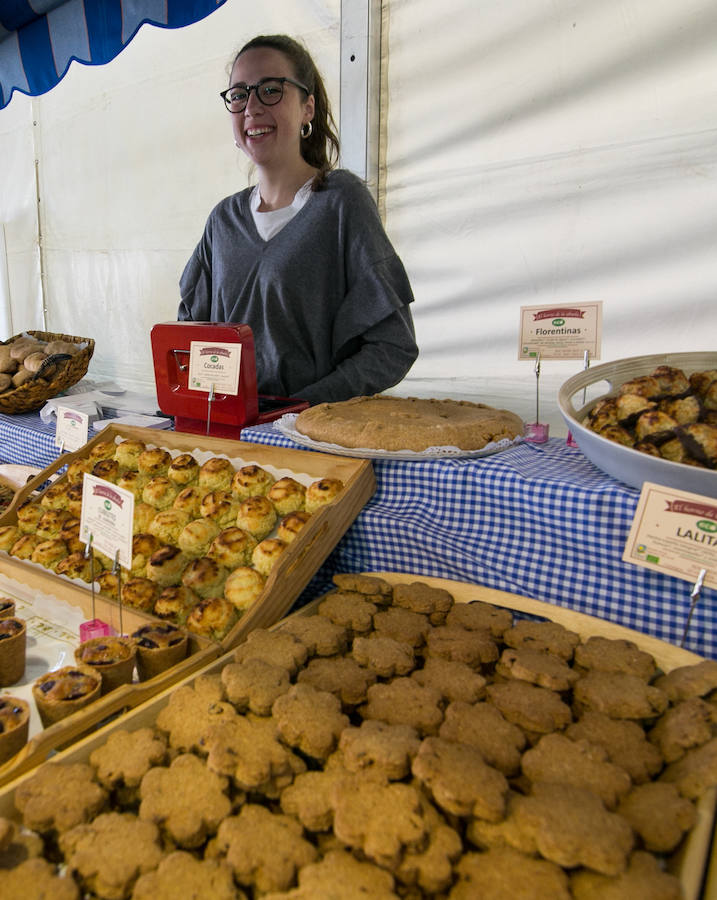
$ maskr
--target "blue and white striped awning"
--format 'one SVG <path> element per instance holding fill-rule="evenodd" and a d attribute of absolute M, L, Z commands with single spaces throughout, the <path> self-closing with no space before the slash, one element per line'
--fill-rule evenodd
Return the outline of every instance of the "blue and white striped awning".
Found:
<path fill-rule="evenodd" d="M 96 65 L 108 63 L 125 47 L 144 23 L 171 28 L 183 27 L 203 18 L 220 7 L 227 0 L 0 0 L 0 109 L 7 105 L 16 90 L 33 96 L 45 93 L 57 84 L 66 73 L 72 60 Z"/>

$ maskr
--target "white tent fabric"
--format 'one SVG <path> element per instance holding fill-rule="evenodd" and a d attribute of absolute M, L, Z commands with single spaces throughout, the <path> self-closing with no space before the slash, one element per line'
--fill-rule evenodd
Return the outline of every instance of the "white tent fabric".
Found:
<path fill-rule="evenodd" d="M 603 302 L 602 361 L 647 353 L 714 349 L 717 332 L 717 9 L 711 0 L 602 0 L 576 0 L 558 5 L 549 0 L 449 0 L 438 8 L 433 0 L 385 0 L 384 31 L 381 193 L 387 229 L 413 280 L 420 358 L 396 393 L 470 398 L 510 407 L 530 421 L 535 419 L 535 379 L 532 364 L 518 361 L 519 312 L 522 305 Z M 229 0 L 214 15 L 186 29 L 164 31 L 144 26 L 128 48 L 110 64 L 90 70 L 74 64 L 58 88 L 34 101 L 18 95 L 0 115 L 0 221 L 4 221 L 13 329 L 36 327 L 96 337 L 97 345 L 90 375 L 116 379 L 134 389 L 153 386 L 149 333 L 153 323 L 175 318 L 179 276 L 214 202 L 248 183 L 218 97 L 233 50 L 254 33 L 284 31 L 304 38 L 324 73 L 335 107 L 339 100 L 341 10 L 338 0 L 248 7 L 242 0 Z M 556 388 L 583 365 L 578 361 L 545 361 L 541 370 L 541 418 L 560 430 Z"/>

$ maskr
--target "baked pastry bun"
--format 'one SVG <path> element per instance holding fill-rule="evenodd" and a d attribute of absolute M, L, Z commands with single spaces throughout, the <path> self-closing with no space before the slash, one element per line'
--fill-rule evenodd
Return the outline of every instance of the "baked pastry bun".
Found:
<path fill-rule="evenodd" d="M 184 570 L 181 580 L 183 585 L 191 590 L 201 598 L 205 598 L 213 596 L 222 596 L 225 582 L 229 573 L 226 569 L 214 560 L 207 557 L 192 560 Z"/>
<path fill-rule="evenodd" d="M 252 535 L 258 542 L 270 534 L 277 522 L 277 512 L 271 501 L 265 496 L 252 496 L 241 502 L 236 517 L 235 524 Z"/>
<path fill-rule="evenodd" d="M 262 593 L 265 586 L 265 577 L 255 569 L 249 566 L 241 566 L 230 573 L 225 583 L 224 590 L 224 597 L 235 606 L 240 613 L 249 609 Z"/>
<path fill-rule="evenodd" d="M 205 556 L 212 542 L 219 532 L 219 525 L 211 518 L 200 517 L 187 523 L 178 535 L 176 542 L 182 551 L 191 557 Z"/>
<path fill-rule="evenodd" d="M 19 540 L 22 535 L 22 533 L 16 525 L 9 525 L 0 527 L 0 551 L 10 552 L 13 545 Z"/>
<path fill-rule="evenodd" d="M 141 453 L 147 448 L 143 441 L 135 439 L 124 439 L 116 447 L 114 457 L 122 468 L 134 471 L 138 471 L 138 459 Z"/>
<path fill-rule="evenodd" d="M 333 502 L 339 495 L 345 486 L 340 479 L 326 477 L 312 482 L 306 490 L 305 499 L 305 509 L 310 513 L 314 512 L 324 505 Z"/>
<path fill-rule="evenodd" d="M 149 533 L 155 536 L 164 544 L 177 544 L 179 536 L 190 520 L 189 514 L 185 511 L 172 508 L 160 510 L 149 525 Z"/>
<path fill-rule="evenodd" d="M 282 516 L 299 509 L 303 509 L 305 502 L 306 487 L 291 477 L 285 476 L 274 483 L 268 491 L 266 495 L 273 504 L 278 514 Z"/>
<path fill-rule="evenodd" d="M 198 481 L 199 487 L 207 492 L 220 491 L 230 491 L 232 482 L 235 472 L 233 465 L 228 459 L 221 457 L 212 457 L 201 465 L 198 476 Z"/>
<path fill-rule="evenodd" d="M 203 493 L 195 485 L 190 485 L 180 490 L 173 503 L 173 508 L 186 511 L 192 519 L 200 516 L 200 510 Z"/>
<path fill-rule="evenodd" d="M 132 544 L 132 552 L 131 575 L 134 577 L 146 577 L 147 564 L 151 556 L 161 548 L 162 542 L 157 535 L 147 532 L 134 534 Z"/>
<path fill-rule="evenodd" d="M 103 440 L 92 446 L 89 450 L 87 458 L 90 462 L 90 469 L 99 461 L 105 459 L 113 459 L 116 451 L 116 445 L 114 440 Z"/>
<path fill-rule="evenodd" d="M 127 605 L 146 612 L 150 612 L 153 610 L 159 591 L 157 584 L 144 577 L 129 578 L 125 583 L 121 585 L 121 596 L 123 604 Z M 111 596 L 116 596 L 116 592 Z"/>
<path fill-rule="evenodd" d="M 217 641 L 223 638 L 238 619 L 238 612 L 234 605 L 221 596 L 203 598 L 190 612 L 186 622 L 187 629 L 197 634 L 205 635 Z"/>
<path fill-rule="evenodd" d="M 85 473 L 90 472 L 96 461 L 92 460 L 87 457 L 78 457 L 68 464 L 66 472 L 67 479 L 71 483 L 82 482 Z"/>
<path fill-rule="evenodd" d="M 196 459 L 189 453 L 183 453 L 174 458 L 168 468 L 167 475 L 178 486 L 183 487 L 195 482 L 198 478 L 200 466 Z"/>
<path fill-rule="evenodd" d="M 93 580 L 92 563 L 90 559 L 85 557 L 83 550 L 77 550 L 60 560 L 57 564 L 55 571 L 59 574 L 72 579 L 78 579 L 83 581 L 89 583 Z"/>
<path fill-rule="evenodd" d="M 151 581 L 162 587 L 180 583 L 183 573 L 187 567 L 188 558 L 177 546 L 164 546 L 151 555 L 147 563 L 146 577 Z"/>
<path fill-rule="evenodd" d="M 135 502 L 133 518 L 133 533 L 148 532 L 149 525 L 157 513 L 156 508 L 144 502 Z"/>
<path fill-rule="evenodd" d="M 268 576 L 271 570 L 288 546 L 286 542 L 278 538 L 266 538 L 255 547 L 252 553 L 252 564 L 261 575 Z"/>
<path fill-rule="evenodd" d="M 65 478 L 61 481 L 55 482 L 48 487 L 43 493 L 40 498 L 40 505 L 46 509 L 66 509 L 68 504 L 67 491 L 70 484 Z"/>
<path fill-rule="evenodd" d="M 167 587 L 161 590 L 155 601 L 154 608 L 154 615 L 160 619 L 171 620 L 182 626 L 191 610 L 201 599 L 190 589 L 181 584 Z"/>
<path fill-rule="evenodd" d="M 120 579 L 117 574 L 107 570 L 103 570 L 96 575 L 95 580 L 101 594 L 116 600 L 118 595 L 118 588 L 120 585 Z"/>
<path fill-rule="evenodd" d="M 251 560 L 251 555 L 257 544 L 256 539 L 248 532 L 236 526 L 230 526 L 216 535 L 212 541 L 206 555 L 229 570 L 233 570 L 239 566 L 248 565 Z"/>
<path fill-rule="evenodd" d="M 35 549 L 42 540 L 34 533 L 32 534 L 23 534 L 13 545 L 10 551 L 10 555 L 23 560 L 30 560 Z"/>
<path fill-rule="evenodd" d="M 40 504 L 27 499 L 17 510 L 17 523 L 21 532 L 25 534 L 34 533 L 36 529 L 37 524 L 46 511 Z"/>
<path fill-rule="evenodd" d="M 172 506 L 179 491 L 178 486 L 165 475 L 159 475 L 151 478 L 144 487 L 142 493 L 142 501 L 154 507 L 158 510 L 166 509 Z"/>
<path fill-rule="evenodd" d="M 68 548 L 70 554 L 77 552 L 84 552 L 85 547 L 85 543 L 80 540 L 80 528 L 81 520 L 76 516 L 65 521 L 59 534 L 59 538 L 64 541 Z"/>
<path fill-rule="evenodd" d="M 54 571 L 60 561 L 70 554 L 66 544 L 59 537 L 54 539 L 42 540 L 37 544 L 31 555 L 31 561 L 39 564 Z"/>
<path fill-rule="evenodd" d="M 49 509 L 44 511 L 42 515 L 36 524 L 35 530 L 35 534 L 43 540 L 47 540 L 57 537 L 64 526 L 65 522 L 73 517 L 69 510 L 65 509 Z"/>
<path fill-rule="evenodd" d="M 146 484 L 150 480 L 148 476 L 140 473 L 136 470 L 126 470 L 120 474 L 116 482 L 117 486 L 132 493 L 136 500 L 141 500 L 143 491 Z"/>
<path fill-rule="evenodd" d="M 92 467 L 91 474 L 96 477 L 115 484 L 119 478 L 121 473 L 119 464 L 117 460 L 113 458 L 111 459 L 101 459 Z"/>
<path fill-rule="evenodd" d="M 67 500 L 67 509 L 73 517 L 81 518 L 83 491 L 83 481 L 71 483 L 68 487 L 66 492 Z"/>
<path fill-rule="evenodd" d="M 232 480 L 231 488 L 232 492 L 239 500 L 243 500 L 251 496 L 264 495 L 274 483 L 276 479 L 267 470 L 257 465 L 253 464 L 244 466 L 237 470 Z"/>
<path fill-rule="evenodd" d="M 311 513 L 305 510 L 297 510 L 284 517 L 280 522 L 277 531 L 277 536 L 287 543 L 293 541 L 311 517 Z"/>
<path fill-rule="evenodd" d="M 214 520 L 221 529 L 235 523 L 237 514 L 239 509 L 239 500 L 233 496 L 230 491 L 220 490 L 215 490 L 203 496 L 200 506 L 200 512 L 201 516 Z"/>
<path fill-rule="evenodd" d="M 172 461 L 171 455 L 165 450 L 160 448 L 147 449 L 140 453 L 137 459 L 138 471 L 151 477 L 162 475 L 166 475 L 169 467 Z"/>

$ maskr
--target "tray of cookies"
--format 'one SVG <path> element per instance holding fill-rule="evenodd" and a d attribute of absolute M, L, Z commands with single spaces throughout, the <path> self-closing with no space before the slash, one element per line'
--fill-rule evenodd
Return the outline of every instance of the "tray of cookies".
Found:
<path fill-rule="evenodd" d="M 0 790 L 3 883 L 20 892 L 30 877 L 55 897 L 64 889 L 101 897 L 178 895 L 188 883 L 212 884 L 217 896 L 324 897 L 335 884 L 351 884 L 359 895 L 470 898 L 480 895 L 563 898 L 596 896 L 671 897 L 695 900 L 714 891 L 715 752 L 710 697 L 717 687 L 717 664 L 611 623 L 522 597 L 459 582 L 394 573 L 335 575 L 336 590 L 271 627 L 252 630 L 233 650 Z"/>
<path fill-rule="evenodd" d="M 87 730 L 108 715 L 141 702 L 150 694 L 202 666 L 231 647 L 253 628 L 273 624 L 285 614 L 374 490 L 375 483 L 370 463 L 219 439 L 110 426 L 77 452 L 64 455 L 22 487 L 0 521 L 0 586 L 20 616 L 30 617 L 28 639 L 48 645 L 20 679 L 0 679 L 10 696 L 31 703 L 29 743 L 17 758 L 0 755 L 0 781 L 19 766 L 30 767 L 50 749 Z M 135 492 L 135 528 L 131 569 L 112 573 L 112 561 L 97 552 L 87 560 L 79 532 L 84 472 L 89 472 Z M 96 618 L 105 626 L 102 635 L 79 642 L 80 624 Z M 84 665 L 101 674 L 101 686 L 82 669 Z M 0 650 L 16 641 L 0 640 Z"/>

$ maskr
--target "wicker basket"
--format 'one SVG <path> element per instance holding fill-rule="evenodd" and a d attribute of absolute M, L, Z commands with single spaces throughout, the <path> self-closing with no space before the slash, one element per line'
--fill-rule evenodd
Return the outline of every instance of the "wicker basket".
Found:
<path fill-rule="evenodd" d="M 51 379 L 37 378 L 4 393 L 0 394 L 0 413 L 11 415 L 39 410 L 47 401 L 78 382 L 86 374 L 94 349 L 95 343 L 92 339 L 62 334 L 28 330 L 27 334 L 46 342 L 61 340 L 75 344 L 86 344 L 81 350 L 68 358 L 63 355 L 57 357 L 57 369 Z M 8 345 L 19 339 L 22 335 L 16 335 L 4 343 Z"/>

